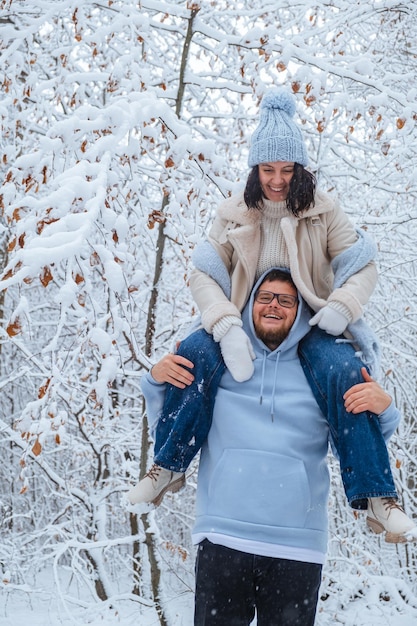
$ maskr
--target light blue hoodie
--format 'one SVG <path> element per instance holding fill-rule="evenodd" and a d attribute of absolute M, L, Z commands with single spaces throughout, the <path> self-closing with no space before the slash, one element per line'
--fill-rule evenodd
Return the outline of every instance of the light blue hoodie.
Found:
<path fill-rule="evenodd" d="M 243 383 L 236 382 L 227 370 L 222 377 L 214 406 L 213 421 L 206 444 L 202 447 L 198 478 L 195 525 L 192 539 L 198 544 L 205 536 L 214 542 L 251 553 L 320 563 L 324 562 L 327 543 L 327 504 L 330 480 L 327 464 L 329 437 L 328 425 L 316 402 L 302 369 L 297 352 L 299 342 L 310 330 L 311 311 L 300 297 L 297 315 L 288 337 L 272 352 L 255 334 L 252 317 L 254 293 L 263 280 L 261 275 L 242 314 L 243 327 L 250 338 L 255 351 L 254 374 L 250 380 Z M 155 426 L 161 410 L 165 385 L 158 385 L 149 374 L 142 379 L 142 388 L 147 404 L 147 411 L 151 429 Z M 380 416 L 382 432 L 387 439 L 398 424 L 399 414 L 393 405 Z"/>

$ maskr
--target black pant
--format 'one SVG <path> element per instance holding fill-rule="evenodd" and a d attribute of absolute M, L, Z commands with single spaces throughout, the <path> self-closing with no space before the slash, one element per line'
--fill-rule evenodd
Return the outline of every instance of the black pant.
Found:
<path fill-rule="evenodd" d="M 315 617 L 322 566 L 316 564 L 248 554 L 219 545 L 212 544 L 207 539 L 198 545 L 196 565 L 196 586 L 194 626 L 248 626 L 254 618 L 256 609 L 258 626 L 313 626 Z"/>

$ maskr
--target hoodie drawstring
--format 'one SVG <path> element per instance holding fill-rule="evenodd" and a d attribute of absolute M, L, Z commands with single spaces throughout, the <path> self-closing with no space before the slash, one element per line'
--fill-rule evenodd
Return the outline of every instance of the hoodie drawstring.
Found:
<path fill-rule="evenodd" d="M 263 401 L 264 378 L 265 376 L 266 361 L 267 355 L 266 351 L 263 351 L 262 373 L 261 376 L 261 386 L 260 391 L 259 404 L 262 405 Z"/>
<path fill-rule="evenodd" d="M 277 356 L 275 363 L 275 369 L 274 374 L 273 385 L 271 401 L 271 409 L 270 413 L 271 417 L 271 421 L 274 421 L 275 401 L 275 395 L 277 376 L 278 366 L 280 354 L 278 351 Z"/>
<path fill-rule="evenodd" d="M 271 421 L 274 421 L 275 407 L 275 397 L 276 385 L 278 373 L 278 365 L 280 358 L 281 351 L 277 351 L 276 355 L 273 382 L 273 386 L 271 396 L 270 407 L 270 411 Z M 259 403 L 261 406 L 263 402 L 264 382 L 265 376 L 266 362 L 268 354 L 266 351 L 263 351 L 262 371 L 261 378 L 260 394 L 259 399 Z"/>

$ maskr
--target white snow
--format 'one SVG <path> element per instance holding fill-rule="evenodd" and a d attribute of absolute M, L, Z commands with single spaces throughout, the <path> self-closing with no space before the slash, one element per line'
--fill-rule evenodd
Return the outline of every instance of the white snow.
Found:
<path fill-rule="evenodd" d="M 192 625 L 194 553 L 190 538 L 193 520 L 196 467 L 192 469 L 188 489 L 167 498 L 158 510 L 139 510 L 138 538 L 122 496 L 152 458 L 145 425 L 139 379 L 155 360 L 173 346 L 181 327 L 196 315 L 188 286 L 193 245 L 206 233 L 220 200 L 243 188 L 247 173 L 248 140 L 256 122 L 260 97 L 270 85 L 284 84 L 294 91 L 299 119 L 320 188 L 335 193 L 354 223 L 365 227 L 377 240 L 380 279 L 365 315 L 379 336 L 382 352 L 382 381 L 405 416 L 390 446 L 396 482 L 407 513 L 417 518 L 417 441 L 415 415 L 417 380 L 416 328 L 417 240 L 417 143 L 416 106 L 417 2 L 303 2 L 278 0 L 200 3 L 189 48 L 183 47 L 193 4 L 178 0 L 1 1 L 0 259 L 4 278 L 0 300 L 0 626 L 155 626 L 160 623 L 153 600 L 145 531 L 156 540 L 156 561 L 161 567 L 161 596 L 168 626 Z M 334 477 L 329 515 L 330 544 L 316 626 L 413 626 L 417 623 L 416 542 L 396 547 L 371 534 L 346 506 L 341 486 Z M 138 594 L 134 594 L 132 544 L 138 539 L 140 574 Z M 99 576 L 109 600 L 99 601 L 95 587 Z M 150 296 L 156 295 L 155 320 L 148 309 Z M 180 61 L 188 50 L 184 76 L 180 75 Z M 161 266 L 161 275 L 154 291 L 154 280 Z"/>

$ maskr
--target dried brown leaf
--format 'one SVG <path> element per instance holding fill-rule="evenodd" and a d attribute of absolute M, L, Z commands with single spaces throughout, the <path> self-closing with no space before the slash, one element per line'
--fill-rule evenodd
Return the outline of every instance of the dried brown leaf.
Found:
<path fill-rule="evenodd" d="M 32 448 L 32 452 L 35 456 L 39 456 L 40 455 L 42 451 L 42 447 L 38 439 L 36 441 Z"/>

